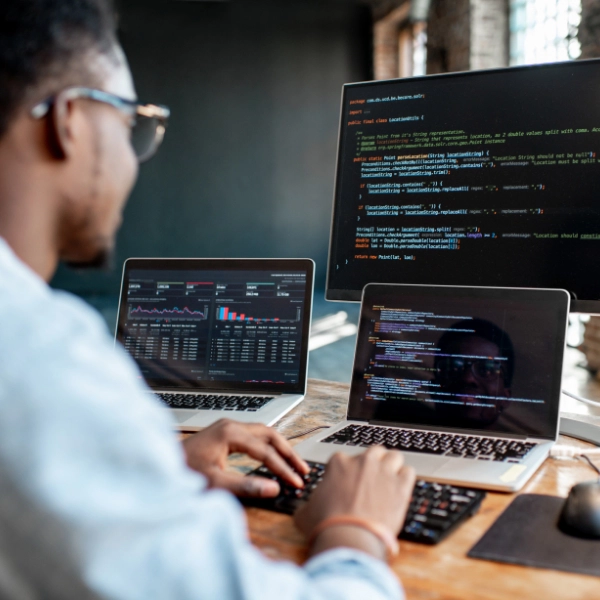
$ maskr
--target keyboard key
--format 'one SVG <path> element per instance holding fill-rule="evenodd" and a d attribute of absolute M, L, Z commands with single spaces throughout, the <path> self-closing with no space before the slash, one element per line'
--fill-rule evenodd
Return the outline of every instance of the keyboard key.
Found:
<path fill-rule="evenodd" d="M 234 396 L 228 396 L 183 394 L 157 393 L 157 396 L 171 408 L 178 408 L 208 410 L 239 411 L 257 411 L 274 398 L 272 397 Z"/>
<path fill-rule="evenodd" d="M 400 538 L 420 543 L 435 544 L 439 542 L 467 518 L 477 512 L 486 492 L 451 485 L 418 480 L 415 485 L 405 522 L 399 536 Z M 263 465 L 249 474 L 271 478 L 278 481 L 281 487 L 280 495 L 273 499 L 242 499 L 245 504 L 285 513 L 292 514 L 306 501 L 322 479 L 326 465 L 309 461 L 310 471 L 303 478 L 305 485 L 304 489 L 296 489 L 273 475 L 270 470 Z"/>
<path fill-rule="evenodd" d="M 495 438 L 480 438 L 473 436 L 448 434 L 372 426 L 362 426 L 350 425 L 324 439 L 321 443 L 331 443 L 341 445 L 357 445 L 363 447 L 382 445 L 387 448 L 416 453 L 428 453 L 475 460 L 490 460 L 512 462 L 518 462 L 533 448 L 534 444 Z"/>

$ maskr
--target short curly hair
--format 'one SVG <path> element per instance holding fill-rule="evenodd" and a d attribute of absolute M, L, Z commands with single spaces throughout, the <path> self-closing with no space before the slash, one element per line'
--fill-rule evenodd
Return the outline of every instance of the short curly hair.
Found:
<path fill-rule="evenodd" d="M 5 134 L 15 113 L 32 93 L 46 85 L 69 78 L 69 73 L 76 70 L 82 71 L 84 57 L 92 50 L 109 56 L 116 46 L 116 24 L 112 0 L 6 0 L 0 3 L 0 138 Z"/>

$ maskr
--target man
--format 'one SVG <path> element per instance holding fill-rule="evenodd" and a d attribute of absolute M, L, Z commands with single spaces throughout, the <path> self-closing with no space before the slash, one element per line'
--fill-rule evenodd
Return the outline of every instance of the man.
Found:
<path fill-rule="evenodd" d="M 472 319 L 457 322 L 442 335 L 437 344 L 439 351 L 435 358 L 435 381 L 445 393 L 449 394 L 454 403 L 436 405 L 436 412 L 443 423 L 458 427 L 467 426 L 483 428 L 493 425 L 510 403 L 511 389 L 515 359 L 512 341 L 506 332 L 490 321 L 482 319 Z M 462 402 L 462 406 L 455 403 Z"/>
<path fill-rule="evenodd" d="M 304 567 L 266 560 L 246 539 L 243 511 L 229 492 L 267 496 L 279 492 L 276 483 L 225 473 L 225 459 L 230 452 L 243 451 L 262 461 L 288 481 L 301 486 L 298 474 L 308 468 L 280 435 L 267 427 L 223 421 L 178 444 L 167 411 L 148 397 L 130 358 L 113 344 L 100 319 L 75 297 L 51 290 L 47 285 L 60 260 L 81 265 L 100 265 L 111 252 L 123 207 L 138 172 L 132 143 L 137 143 L 138 157 L 148 157 L 162 138 L 167 111 L 161 107 L 137 105 L 129 70 L 115 36 L 109 0 L 13 0 L 0 5 L 0 381 L 0 597 L 26 599 L 113 598 L 117 599 L 258 598 L 396 598 L 402 595 L 398 582 L 382 560 L 402 523 L 414 481 L 414 472 L 404 466 L 400 453 L 374 449 L 357 458 L 336 457 L 312 501 L 296 517 L 297 526 L 311 539 L 310 559 Z"/>

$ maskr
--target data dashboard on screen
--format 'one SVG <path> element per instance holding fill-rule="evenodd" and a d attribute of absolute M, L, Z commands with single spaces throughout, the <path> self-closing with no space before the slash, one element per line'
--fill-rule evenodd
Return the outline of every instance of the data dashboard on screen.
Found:
<path fill-rule="evenodd" d="M 236 261 L 214 261 L 211 269 L 189 266 L 170 267 L 168 259 L 146 259 L 147 266 L 143 269 L 126 262 L 120 306 L 117 338 L 136 362 L 144 379 L 153 385 L 172 387 L 239 386 L 245 389 L 257 384 L 286 392 L 303 383 L 302 376 L 305 372 L 312 289 L 312 262 L 303 260 L 272 261 L 265 267 L 236 266 Z M 228 268 L 213 265 L 217 262 L 232 264 Z M 141 264 L 145 259 L 133 259 Z M 285 268 L 292 263 L 296 268 Z"/>
<path fill-rule="evenodd" d="M 557 288 L 567 289 L 574 297 L 573 310 L 596 313 L 600 307 L 600 279 L 597 275 L 600 262 L 600 59 L 344 85 L 343 89 L 339 145 L 326 296 L 330 300 L 359 301 L 363 287 L 370 282 Z"/>

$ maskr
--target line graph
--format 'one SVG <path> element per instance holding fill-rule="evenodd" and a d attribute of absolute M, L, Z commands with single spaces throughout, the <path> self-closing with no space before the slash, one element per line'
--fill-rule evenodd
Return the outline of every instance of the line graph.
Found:
<path fill-rule="evenodd" d="M 129 318 L 192 318 L 196 320 L 207 320 L 208 308 L 206 305 L 203 310 L 193 310 L 186 306 L 182 308 L 177 307 L 160 309 L 155 307 L 153 308 L 146 309 L 139 305 L 136 308 L 130 307 L 129 312 Z"/>

